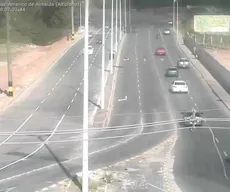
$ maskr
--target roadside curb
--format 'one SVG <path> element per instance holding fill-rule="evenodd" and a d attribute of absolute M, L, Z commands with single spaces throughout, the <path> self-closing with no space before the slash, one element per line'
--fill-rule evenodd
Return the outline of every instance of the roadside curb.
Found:
<path fill-rule="evenodd" d="M 198 73 L 200 76 L 208 86 L 217 98 L 223 103 L 226 108 L 230 111 L 230 99 L 229 95 L 225 90 L 219 83 L 209 72 L 200 62 L 200 61 L 195 58 L 194 59 L 190 59 L 193 67 Z M 180 49 L 183 53 L 185 55 L 189 58 L 193 55 L 191 51 L 183 44 L 176 41 L 177 44 Z M 180 32 L 179 35 L 181 39 L 182 37 L 181 33 Z M 174 34 L 176 34 L 175 32 L 174 30 Z M 184 46 L 184 49 L 183 47 Z M 185 49 L 187 50 L 184 50 Z"/>

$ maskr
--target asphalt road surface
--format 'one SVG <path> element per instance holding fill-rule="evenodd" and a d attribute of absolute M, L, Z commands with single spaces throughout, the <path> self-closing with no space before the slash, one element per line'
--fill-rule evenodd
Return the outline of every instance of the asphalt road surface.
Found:
<path fill-rule="evenodd" d="M 170 82 L 175 78 L 164 78 L 165 68 L 175 65 L 177 60 L 183 55 L 177 46 L 173 35 L 166 36 L 162 35 L 164 28 L 170 28 L 167 23 L 170 18 L 161 12 L 154 14 L 150 12 L 137 12 L 132 15 L 132 21 L 137 33 L 127 34 L 122 51 L 118 71 L 118 77 L 112 117 L 109 127 L 122 125 L 121 129 L 109 128 L 93 137 L 98 139 L 104 137 L 103 139 L 90 141 L 90 170 L 111 164 L 137 154 L 157 144 L 173 132 L 177 131 L 179 137 L 174 150 L 176 157 L 174 168 L 174 174 L 178 185 L 184 191 L 229 191 L 229 166 L 228 162 L 229 130 L 217 130 L 211 127 L 229 127 L 227 122 L 206 122 L 207 128 L 194 131 L 186 130 L 179 130 L 178 124 L 160 125 L 151 125 L 155 122 L 164 121 L 181 117 L 181 112 L 195 108 L 204 112 L 204 117 L 227 118 L 228 113 L 197 74 L 193 68 L 186 70 L 181 70 L 179 79 L 187 80 L 189 88 L 189 94 L 172 94 L 168 91 Z M 76 53 L 80 52 L 82 46 L 80 42 L 68 52 L 68 56 L 64 57 L 49 73 L 43 80 L 43 86 L 39 86 L 31 95 L 30 99 L 10 108 L 2 118 L 11 117 L 23 118 L 20 120 L 2 121 L 1 131 L 16 131 L 25 120 L 25 116 L 29 116 L 34 109 L 34 114 L 19 131 L 38 130 L 54 130 L 60 121 L 59 129 L 75 129 L 82 124 L 76 115 L 81 116 L 82 100 L 79 93 L 74 99 L 72 107 L 68 108 L 77 89 L 82 80 L 83 60 L 81 55 L 76 61 L 72 68 L 66 74 L 60 83 L 48 97 L 47 96 L 61 76 L 68 68 L 66 63 L 71 64 L 76 58 Z M 27 146 L 19 145 L 1 145 L 0 176 L 0 189 L 16 187 L 17 191 L 29 192 L 37 190 L 42 187 L 50 185 L 81 170 L 81 145 L 79 141 L 75 143 L 55 144 L 55 143 L 44 146 L 32 156 L 14 165 L 5 167 L 10 163 L 33 152 L 38 146 L 34 145 Z M 50 135 L 42 138 L 37 136 L 25 137 L 13 135 L 10 141 L 34 141 L 47 139 Z M 153 56 L 157 47 L 166 47 L 167 55 L 163 57 Z M 37 111 L 36 108 L 45 96 L 47 99 Z M 62 139 L 61 136 L 51 135 L 53 140 Z M 92 93 L 97 85 L 96 79 L 91 79 L 95 84 L 91 90 Z M 101 59 L 98 55 L 95 59 L 95 64 L 100 63 Z M 154 134 L 150 132 L 168 130 L 168 132 Z M 80 138 L 72 134 L 63 138 Z M 91 70 L 93 75 L 97 70 L 92 64 Z M 156 33 L 161 33 L 160 39 L 156 39 Z M 0 138 L 2 143 L 8 137 L 4 136 Z M 97 95 L 90 93 L 92 99 Z M 99 47 L 93 44 L 95 50 Z M 107 139 L 105 137 L 120 137 Z M 127 129 L 130 124 L 133 128 Z M 64 111 L 67 115 L 63 117 Z"/>

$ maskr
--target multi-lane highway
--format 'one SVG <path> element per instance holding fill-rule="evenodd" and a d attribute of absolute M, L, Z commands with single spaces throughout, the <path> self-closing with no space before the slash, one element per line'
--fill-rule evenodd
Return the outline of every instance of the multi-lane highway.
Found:
<path fill-rule="evenodd" d="M 194 131 L 186 130 L 176 130 L 180 127 L 176 124 L 149 126 L 145 124 L 178 118 L 182 118 L 180 112 L 195 108 L 204 112 L 204 117 L 224 118 L 229 117 L 228 113 L 212 93 L 193 68 L 186 70 L 180 70 L 179 78 L 188 82 L 189 94 L 172 94 L 168 91 L 170 82 L 175 78 L 168 78 L 164 77 L 165 69 L 176 64 L 177 60 L 184 55 L 178 47 L 172 34 L 166 37 L 162 33 L 167 24 L 168 19 L 163 13 L 155 14 L 151 12 L 136 12 L 132 17 L 133 25 L 136 29 L 136 33 L 127 34 L 124 43 L 120 57 L 118 72 L 116 92 L 111 120 L 106 131 L 93 136 L 99 140 L 90 140 L 90 170 L 103 166 L 109 165 L 144 151 L 160 142 L 173 132 L 178 133 L 178 139 L 174 150 L 176 158 L 174 169 L 174 173 L 178 186 L 184 191 L 229 191 L 229 185 L 228 178 L 230 174 L 226 156 L 230 155 L 229 147 L 229 131 L 212 129 L 210 127 L 228 127 L 229 123 L 219 122 L 206 122 L 207 128 Z M 30 192 L 44 186 L 52 184 L 81 170 L 81 142 L 61 143 L 52 143 L 36 151 L 40 146 L 36 144 L 26 145 L 2 145 L 6 142 L 30 141 L 70 139 L 76 139 L 80 138 L 77 134 L 61 135 L 55 135 L 55 131 L 75 129 L 82 127 L 82 117 L 76 117 L 82 115 L 82 101 L 83 55 L 79 55 L 83 46 L 82 40 L 68 52 L 50 71 L 26 100 L 11 106 L 2 117 L 1 126 L 1 132 L 14 132 L 14 135 L 1 136 L 0 145 L 1 156 L 0 165 L 0 190 L 5 188 L 16 187 L 17 191 Z M 90 99 L 95 103 L 98 97 L 100 78 L 100 70 L 101 54 L 100 45 L 95 45 L 92 39 L 95 52 L 90 58 Z M 34 133 L 29 136 L 17 136 L 17 132 L 36 130 L 44 131 L 49 130 L 53 133 L 40 137 Z M 159 46 L 167 49 L 167 55 L 163 57 L 155 56 L 154 52 Z M 170 130 L 169 132 L 151 134 L 153 131 Z M 156 33 L 160 33 L 160 38 L 156 39 Z M 118 129 L 116 130 L 114 126 L 123 126 Z M 17 161 L 27 155 L 28 158 Z M 15 118 L 11 120 L 3 120 L 7 118 Z M 93 103 L 90 107 L 94 111 Z M 132 124 L 133 128 L 127 129 Z M 110 35 L 107 37 L 109 43 Z M 100 139 L 106 137 L 110 139 Z"/>

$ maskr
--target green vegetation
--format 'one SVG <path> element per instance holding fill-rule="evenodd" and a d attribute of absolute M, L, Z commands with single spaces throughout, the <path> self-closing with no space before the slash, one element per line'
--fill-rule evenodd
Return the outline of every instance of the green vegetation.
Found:
<path fill-rule="evenodd" d="M 52 43 L 56 41 L 67 34 L 70 30 L 71 23 L 70 14 L 70 6 L 65 6 L 67 7 L 61 6 L 60 7 L 54 6 L 34 6 L 30 7 L 26 6 L 25 11 L 17 12 L 10 12 L 10 24 L 11 28 L 10 29 L 11 41 L 14 43 L 32 43 L 38 45 L 44 45 Z M 0 43 L 6 43 L 6 15 L 2 12 L 0 12 Z M 36 3 L 65 2 L 70 3 L 70 0 L 36 0 Z M 23 0 L 23 2 L 29 3 L 34 1 L 28 0 Z M 11 2 L 18 2 L 18 0 L 11 0 Z M 77 10 L 75 8 L 75 13 Z M 77 1 L 75 0 L 75 4 Z"/>

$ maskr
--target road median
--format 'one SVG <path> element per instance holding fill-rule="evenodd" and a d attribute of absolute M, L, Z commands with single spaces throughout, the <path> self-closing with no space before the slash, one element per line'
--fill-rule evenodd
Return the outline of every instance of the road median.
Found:
<path fill-rule="evenodd" d="M 109 123 L 113 106 L 113 104 L 115 92 L 117 78 L 117 74 L 119 69 L 118 67 L 114 67 L 114 69 L 113 74 L 108 74 L 107 83 L 106 81 L 105 90 L 105 108 L 104 110 L 99 108 L 98 109 L 94 118 L 94 126 L 97 127 L 105 127 Z M 114 62 L 115 65 L 113 66 L 118 66 L 118 65 L 120 61 L 120 57 L 122 49 L 126 35 L 124 35 L 119 46 L 117 54 L 115 57 Z"/>

